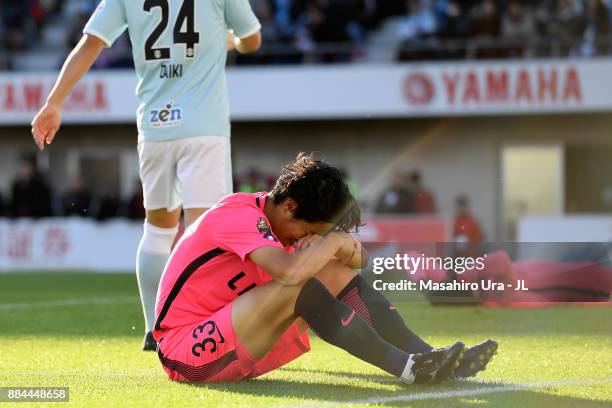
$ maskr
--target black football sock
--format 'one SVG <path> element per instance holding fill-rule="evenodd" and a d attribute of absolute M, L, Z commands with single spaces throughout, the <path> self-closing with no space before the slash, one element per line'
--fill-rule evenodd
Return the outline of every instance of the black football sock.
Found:
<path fill-rule="evenodd" d="M 413 332 L 405 323 L 403 319 L 392 304 L 385 298 L 383 294 L 371 287 L 361 276 L 357 275 L 341 292 L 338 296 L 338 299 L 345 303 L 358 313 L 381 337 L 395 346 L 409 353 L 423 353 L 432 350 L 431 346 Z"/>
<path fill-rule="evenodd" d="M 395 376 L 400 377 L 406 368 L 410 355 L 394 346 L 383 339 L 353 310 L 349 306 L 335 298 L 319 280 L 311 278 L 303 287 L 296 301 L 295 314 L 303 318 L 310 327 L 320 338 L 329 343 L 345 350 L 354 356 L 362 360 L 374 365 Z"/>

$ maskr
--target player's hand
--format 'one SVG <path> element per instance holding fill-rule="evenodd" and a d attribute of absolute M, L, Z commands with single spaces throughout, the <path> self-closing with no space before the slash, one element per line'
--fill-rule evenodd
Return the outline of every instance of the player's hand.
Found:
<path fill-rule="evenodd" d="M 32 135 L 36 144 L 41 151 L 44 150 L 45 144 L 51 144 L 53 141 L 61 125 L 61 112 L 59 107 L 47 103 L 40 110 L 31 123 L 32 129 Z"/>
<path fill-rule="evenodd" d="M 295 245 L 295 247 L 296 251 L 297 251 L 308 248 L 309 247 L 315 242 L 323 238 L 322 236 L 314 234 L 310 234 L 312 235 L 307 235 L 301 238 Z"/>
<path fill-rule="evenodd" d="M 358 241 L 349 234 L 344 232 L 334 231 L 327 235 L 337 235 L 337 238 L 341 240 L 341 246 L 336 255 L 337 260 L 346 265 L 350 264 L 355 254 L 359 247 Z"/>

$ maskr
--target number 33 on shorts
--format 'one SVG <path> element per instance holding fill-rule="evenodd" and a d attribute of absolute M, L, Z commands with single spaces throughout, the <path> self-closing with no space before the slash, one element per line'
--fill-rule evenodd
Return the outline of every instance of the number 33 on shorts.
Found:
<path fill-rule="evenodd" d="M 193 332 L 193 338 L 200 341 L 194 343 L 192 347 L 192 354 L 197 357 L 200 357 L 202 351 L 208 351 L 213 354 L 217 349 L 217 343 L 221 344 L 225 342 L 224 338 L 214 321 L 210 320 L 196 327 Z M 219 340 L 215 340 L 213 337 L 216 331 Z M 212 345 L 208 350 L 207 347 L 210 343 Z"/>

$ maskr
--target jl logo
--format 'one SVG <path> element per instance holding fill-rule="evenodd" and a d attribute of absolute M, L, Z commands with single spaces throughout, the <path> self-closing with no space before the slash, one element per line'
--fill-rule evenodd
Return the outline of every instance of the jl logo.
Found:
<path fill-rule="evenodd" d="M 257 224 L 258 232 L 263 233 L 263 237 L 266 239 L 272 240 L 278 242 L 278 241 L 274 236 L 271 231 L 271 229 L 268 224 L 266 220 L 262 217 L 260 217 Z"/>

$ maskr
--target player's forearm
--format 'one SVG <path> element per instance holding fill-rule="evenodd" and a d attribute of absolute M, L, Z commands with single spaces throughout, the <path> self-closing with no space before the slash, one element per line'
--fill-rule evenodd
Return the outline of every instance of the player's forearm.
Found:
<path fill-rule="evenodd" d="M 259 32 L 251 36 L 241 39 L 237 37 L 234 38 L 234 49 L 242 54 L 247 54 L 252 53 L 258 50 L 261 46 L 261 36 Z"/>
<path fill-rule="evenodd" d="M 290 255 L 290 262 L 288 267 L 286 268 L 282 283 L 288 285 L 293 285 L 302 283 L 314 276 L 339 252 L 345 243 L 344 239 L 340 234 L 332 233 L 320 240 L 319 240 L 303 250 L 297 251 Z"/>
<path fill-rule="evenodd" d="M 247 54 L 255 51 L 253 49 L 253 51 L 246 46 L 239 38 L 235 38 L 234 42 L 234 46 L 233 48 L 238 52 L 242 54 Z"/>
<path fill-rule="evenodd" d="M 87 35 L 83 37 L 68 57 L 62 68 L 58 78 L 54 86 L 47 99 L 47 103 L 61 108 L 66 98 L 73 89 L 76 84 L 89 70 L 97 58 L 104 47 L 102 42 L 96 39 L 92 40 Z"/>

